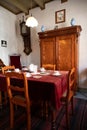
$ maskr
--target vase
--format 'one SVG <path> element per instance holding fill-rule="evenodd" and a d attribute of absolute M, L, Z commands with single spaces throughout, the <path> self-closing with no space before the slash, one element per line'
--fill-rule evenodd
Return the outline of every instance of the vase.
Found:
<path fill-rule="evenodd" d="M 44 32 L 45 30 L 45 26 L 43 24 L 41 27 L 41 31 Z"/>
<path fill-rule="evenodd" d="M 74 26 L 75 24 L 75 20 L 76 19 L 72 18 L 70 24 L 71 22 L 71 26 Z"/>

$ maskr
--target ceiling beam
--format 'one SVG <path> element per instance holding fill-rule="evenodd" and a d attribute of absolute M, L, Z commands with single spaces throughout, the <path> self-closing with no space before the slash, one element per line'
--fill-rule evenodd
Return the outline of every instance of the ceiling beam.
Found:
<path fill-rule="evenodd" d="M 43 1 L 44 0 L 40 1 L 42 0 L 34 0 L 36 3 L 37 4 L 39 5 L 41 9 L 45 9 L 45 5 Z"/>
<path fill-rule="evenodd" d="M 8 0 L 8 2 L 12 4 L 13 5 L 14 5 L 23 12 L 27 14 L 29 13 L 25 6 L 22 4 L 17 1 L 19 0 Z"/>
<path fill-rule="evenodd" d="M 61 0 L 61 3 L 67 2 L 69 0 Z"/>

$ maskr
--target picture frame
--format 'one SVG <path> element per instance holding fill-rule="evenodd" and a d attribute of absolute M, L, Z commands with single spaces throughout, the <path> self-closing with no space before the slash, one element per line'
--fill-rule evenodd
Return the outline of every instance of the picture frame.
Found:
<path fill-rule="evenodd" d="M 1 40 L 1 46 L 3 47 L 7 47 L 7 41 L 3 40 Z"/>
<path fill-rule="evenodd" d="M 65 9 L 61 9 L 63 10 L 56 11 L 55 14 L 55 22 L 56 24 L 59 23 L 65 22 Z"/>

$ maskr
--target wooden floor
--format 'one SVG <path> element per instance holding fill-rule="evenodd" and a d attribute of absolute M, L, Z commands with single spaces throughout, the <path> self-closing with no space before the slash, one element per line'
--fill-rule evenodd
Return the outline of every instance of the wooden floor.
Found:
<path fill-rule="evenodd" d="M 82 91 L 79 91 L 75 93 L 77 94 L 73 97 L 77 98 L 87 100 L 87 92 L 85 91 L 86 92 Z"/>
<path fill-rule="evenodd" d="M 74 114 L 72 117 L 70 113 L 70 130 L 87 130 L 87 98 L 85 94 L 87 93 L 85 93 L 77 92 L 74 98 Z M 51 130 L 51 120 L 50 115 L 48 119 L 47 121 L 44 117 L 42 120 L 40 113 L 37 113 L 39 112 L 35 110 L 37 109 L 32 109 L 32 130 Z M 13 130 L 26 130 L 26 117 L 25 110 L 23 109 L 18 108 L 15 112 L 16 112 L 15 121 L 15 126 Z M 9 104 L 7 106 L 3 106 L 1 110 L 0 108 L 0 130 L 10 130 L 9 117 L 10 113 Z M 66 129 L 65 116 L 65 109 L 64 107 L 62 108 L 58 111 L 56 118 L 57 116 L 56 121 L 56 130 L 68 130 Z M 19 116 L 20 114 L 20 118 L 18 118 Z M 38 108 L 37 110 L 39 110 Z M 71 114 L 71 111 L 70 112 Z"/>

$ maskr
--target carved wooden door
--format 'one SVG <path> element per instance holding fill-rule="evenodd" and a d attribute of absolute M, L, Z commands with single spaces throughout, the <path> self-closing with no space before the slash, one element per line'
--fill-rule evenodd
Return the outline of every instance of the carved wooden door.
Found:
<path fill-rule="evenodd" d="M 40 44 L 40 51 L 41 55 L 40 53 L 41 59 L 41 66 L 44 64 L 55 64 L 55 48 L 56 50 L 55 45 L 55 38 L 44 38 L 46 39 L 41 39 Z"/>
<path fill-rule="evenodd" d="M 56 61 L 57 69 L 62 70 L 69 70 L 74 66 L 75 66 L 76 63 L 74 62 L 76 62 L 75 57 L 76 59 L 75 50 L 76 52 L 75 47 L 75 40 L 74 35 L 67 35 L 65 36 L 60 36 L 56 37 Z"/>

